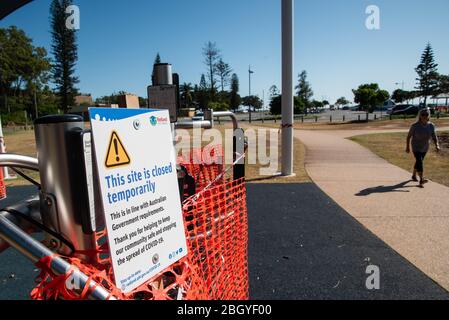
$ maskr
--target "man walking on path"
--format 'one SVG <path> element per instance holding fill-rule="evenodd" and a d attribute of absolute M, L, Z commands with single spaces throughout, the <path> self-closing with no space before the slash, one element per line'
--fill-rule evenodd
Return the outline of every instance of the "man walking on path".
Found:
<path fill-rule="evenodd" d="M 407 139 L 406 153 L 410 153 L 410 142 L 412 147 L 412 151 L 416 160 L 412 178 L 413 181 L 418 181 L 417 174 L 420 178 L 419 185 L 422 189 L 428 180 L 424 179 L 424 166 L 423 162 L 430 146 L 429 142 L 431 138 L 434 142 L 438 153 L 440 149 L 439 143 L 434 124 L 430 122 L 430 112 L 426 109 L 424 109 L 419 112 L 418 121 L 411 126 Z"/>

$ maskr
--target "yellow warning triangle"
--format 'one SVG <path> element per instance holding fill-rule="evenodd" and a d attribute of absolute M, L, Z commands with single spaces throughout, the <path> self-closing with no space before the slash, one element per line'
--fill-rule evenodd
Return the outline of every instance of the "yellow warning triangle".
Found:
<path fill-rule="evenodd" d="M 113 132 L 111 136 L 107 153 L 105 161 L 105 166 L 108 168 L 118 167 L 130 164 L 131 160 L 126 150 L 117 133 Z"/>

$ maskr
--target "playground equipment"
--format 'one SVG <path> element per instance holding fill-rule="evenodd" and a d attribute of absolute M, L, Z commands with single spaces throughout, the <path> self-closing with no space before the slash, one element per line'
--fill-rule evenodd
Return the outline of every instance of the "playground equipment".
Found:
<path fill-rule="evenodd" d="M 99 200 L 99 191 L 92 154 L 90 130 L 86 130 L 81 117 L 70 115 L 46 116 L 35 121 L 36 144 L 38 153 L 38 159 L 18 155 L 0 154 L 0 166 L 38 171 L 40 175 L 40 183 L 34 181 L 39 190 L 39 195 L 0 211 L 0 252 L 11 246 L 26 256 L 42 270 L 38 286 L 30 293 L 33 299 L 211 299 L 248 299 L 247 248 L 247 222 L 244 161 L 245 145 L 243 134 L 234 115 L 230 112 L 214 113 L 208 110 L 206 120 L 199 122 L 187 121 L 173 124 L 173 128 L 214 127 L 214 117 L 231 117 L 234 127 L 234 164 L 228 169 L 220 161 L 223 157 L 222 146 L 192 151 L 189 158 L 178 157 L 178 181 L 183 200 L 185 232 L 189 250 L 189 255 L 129 294 L 124 294 L 114 286 L 112 269 L 108 256 L 108 243 L 104 241 L 105 233 L 102 209 Z M 41 243 L 29 235 L 38 232 L 44 232 L 45 238 Z M 205 162 L 195 161 L 205 155 L 210 158 Z"/>

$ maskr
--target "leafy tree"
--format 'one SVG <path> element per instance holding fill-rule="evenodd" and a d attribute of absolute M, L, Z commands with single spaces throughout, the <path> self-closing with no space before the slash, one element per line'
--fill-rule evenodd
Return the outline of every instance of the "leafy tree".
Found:
<path fill-rule="evenodd" d="M 217 70 L 216 66 L 220 58 L 220 51 L 215 44 L 210 41 L 205 44 L 203 51 L 204 63 L 208 69 L 207 74 L 208 76 L 210 93 L 213 95 L 215 93 L 217 80 L 216 81 Z"/>
<path fill-rule="evenodd" d="M 304 114 L 306 110 L 306 105 L 303 99 L 299 97 L 294 97 L 294 114 Z"/>
<path fill-rule="evenodd" d="M 208 108 L 213 110 L 216 111 L 225 111 L 229 110 L 229 104 L 225 102 L 212 102 L 212 101 L 208 103 Z"/>
<path fill-rule="evenodd" d="M 405 101 L 415 98 L 416 94 L 416 92 L 412 91 L 408 91 L 400 89 L 398 89 L 394 91 L 391 98 L 397 103 L 402 103 Z"/>
<path fill-rule="evenodd" d="M 194 93 L 195 100 L 195 104 L 199 106 L 199 108 L 203 109 L 207 108 L 208 105 L 210 100 L 209 98 L 209 94 L 205 76 L 203 73 L 201 76 L 200 82 L 198 86 L 196 86 Z"/>
<path fill-rule="evenodd" d="M 225 86 L 227 86 L 228 85 L 230 81 L 230 77 L 232 70 L 229 64 L 224 62 L 221 57 L 215 67 L 218 76 L 220 81 L 221 91 L 222 92 L 224 92 Z"/>
<path fill-rule="evenodd" d="M 361 85 L 356 89 L 352 90 L 355 97 L 354 102 L 359 103 L 362 109 L 369 112 L 373 112 L 378 106 L 383 104 L 383 102 L 389 98 L 389 92 L 380 89 L 377 83 L 371 84 L 365 84 Z"/>
<path fill-rule="evenodd" d="M 278 115 L 282 114 L 282 95 L 274 95 L 276 96 L 272 96 L 270 103 L 270 113 L 273 115 Z M 305 105 L 304 101 L 300 98 L 296 96 L 294 98 L 294 113 L 297 114 L 304 114 L 305 110 Z"/>
<path fill-rule="evenodd" d="M 184 83 L 180 86 L 181 104 L 182 106 L 187 108 L 191 106 L 193 102 L 193 87 L 191 83 Z"/>
<path fill-rule="evenodd" d="M 263 105 L 263 103 L 261 99 L 257 96 L 251 95 L 252 96 L 247 96 L 242 98 L 242 104 L 245 106 L 249 107 L 251 111 L 251 107 L 253 110 L 260 109 Z"/>
<path fill-rule="evenodd" d="M 299 79 L 298 84 L 295 88 L 297 91 L 297 96 L 304 101 L 304 104 L 309 108 L 310 100 L 313 96 L 313 92 L 309 82 L 307 80 L 307 73 L 304 69 L 299 75 Z"/>
<path fill-rule="evenodd" d="M 48 83 L 50 76 L 49 72 L 51 68 L 50 60 L 47 57 L 47 51 L 43 48 L 39 47 L 34 49 L 30 64 L 30 70 L 29 74 L 24 77 L 27 81 L 27 90 L 29 94 L 33 97 L 32 99 L 33 101 L 35 118 L 39 118 L 38 105 L 38 93 L 41 89 L 44 84 Z"/>
<path fill-rule="evenodd" d="M 48 82 L 48 72 L 50 67 L 50 63 L 44 48 L 34 46 L 31 39 L 27 37 L 23 31 L 15 27 L 10 27 L 6 29 L 0 29 L 0 94 L 4 96 L 0 104 L 3 105 L 3 109 L 9 112 L 13 109 L 18 111 L 26 109 L 30 113 L 36 113 L 39 94 L 39 90 Z"/>
<path fill-rule="evenodd" d="M 138 97 L 139 103 L 139 107 L 142 108 L 148 108 L 148 98 L 140 97 L 140 96 Z"/>
<path fill-rule="evenodd" d="M 323 102 L 315 100 L 313 100 L 310 104 L 311 107 L 315 109 L 319 109 L 324 108 L 324 106 Z"/>
<path fill-rule="evenodd" d="M 335 104 L 339 106 L 344 106 L 350 103 L 345 97 L 340 97 L 336 102 Z"/>
<path fill-rule="evenodd" d="M 428 43 L 421 57 L 420 63 L 415 70 L 418 75 L 417 79 L 418 83 L 416 88 L 424 98 L 424 105 L 427 106 L 427 97 L 437 94 L 438 90 L 438 74 L 437 70 L 438 64 L 435 63 L 434 58 L 434 54 L 430 43 Z"/>
<path fill-rule="evenodd" d="M 322 101 L 323 105 L 323 106 L 327 106 L 330 105 L 329 101 L 328 100 L 324 100 Z"/>
<path fill-rule="evenodd" d="M 57 91 L 61 98 L 61 107 L 64 112 L 67 112 L 69 106 L 74 104 L 74 97 L 78 91 L 75 86 L 79 81 L 75 74 L 75 68 L 78 56 L 77 52 L 76 35 L 75 30 L 66 27 L 66 20 L 67 16 L 65 12 L 66 8 L 72 4 L 72 0 L 53 0 L 50 9 L 51 17 L 52 51 L 54 58 L 54 63 L 52 67 L 53 78 Z"/>
<path fill-rule="evenodd" d="M 270 99 L 271 98 L 272 98 L 279 95 L 280 94 L 279 90 L 276 85 L 272 85 L 269 90 Z"/>
<path fill-rule="evenodd" d="M 234 73 L 231 78 L 231 82 L 230 103 L 230 108 L 235 112 L 236 112 L 241 104 L 241 98 L 238 92 L 239 92 L 239 80 L 238 75 Z"/>
<path fill-rule="evenodd" d="M 282 112 L 282 99 L 281 95 L 273 95 L 271 98 L 269 106 L 270 106 L 270 113 L 273 115 L 280 115 Z"/>
<path fill-rule="evenodd" d="M 449 75 L 439 75 L 438 80 L 438 94 L 445 93 L 445 94 L 449 93 Z"/>

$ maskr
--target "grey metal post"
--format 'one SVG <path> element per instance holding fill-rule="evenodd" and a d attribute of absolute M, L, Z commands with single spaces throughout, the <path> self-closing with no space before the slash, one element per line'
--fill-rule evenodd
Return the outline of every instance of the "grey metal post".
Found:
<path fill-rule="evenodd" d="M 289 176 L 293 174 L 293 91 L 293 49 L 293 36 L 294 20 L 293 11 L 294 5 L 293 0 L 282 0 L 282 98 L 282 176 Z"/>
<path fill-rule="evenodd" d="M 41 210 L 43 223 L 55 231 L 71 244 L 73 248 L 68 247 L 66 243 L 57 239 L 51 238 L 52 243 L 56 243 L 55 249 L 58 253 L 68 255 L 73 250 L 91 250 L 97 248 L 94 236 L 94 230 L 87 230 L 85 217 L 88 206 L 87 189 L 79 189 L 83 187 L 78 180 L 84 173 L 84 163 L 76 157 L 82 152 L 75 149 L 75 145 L 81 137 L 80 133 L 84 128 L 84 123 L 82 117 L 70 115 L 60 115 L 40 118 L 35 121 L 36 144 L 38 153 L 38 159 L 41 182 Z"/>
<path fill-rule="evenodd" d="M 0 236 L 11 246 L 18 250 L 29 259 L 35 263 L 46 257 L 52 256 L 55 254 L 39 242 L 34 239 L 8 219 L 6 217 L 7 212 L 0 212 Z M 78 283 L 80 287 L 76 289 L 81 289 L 87 286 L 92 290 L 90 297 L 97 300 L 116 300 L 116 298 L 110 295 L 110 293 L 99 284 L 92 280 L 86 275 L 77 269 L 72 269 L 71 265 L 63 259 L 57 256 L 52 259 L 50 267 L 57 275 L 65 274 L 71 270 L 73 270 L 73 279 Z"/>

